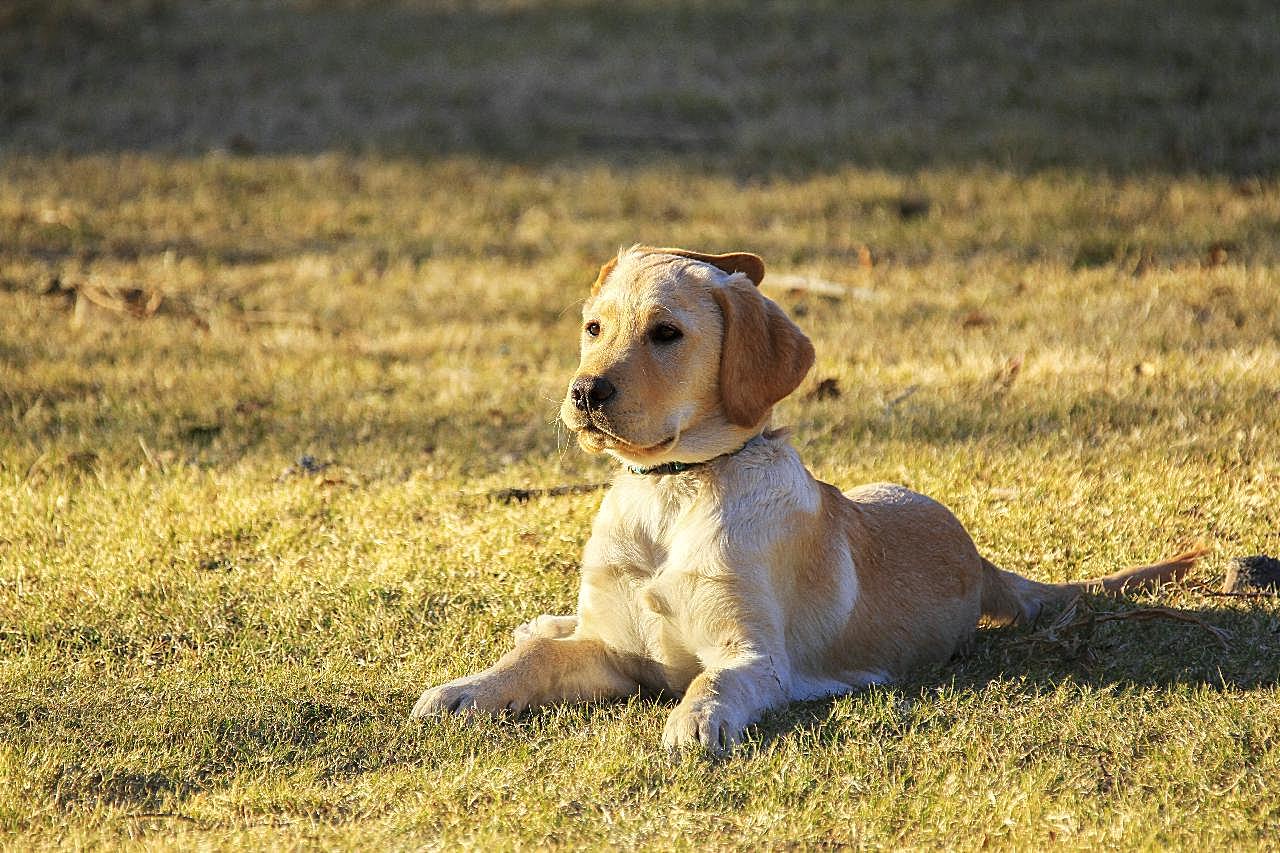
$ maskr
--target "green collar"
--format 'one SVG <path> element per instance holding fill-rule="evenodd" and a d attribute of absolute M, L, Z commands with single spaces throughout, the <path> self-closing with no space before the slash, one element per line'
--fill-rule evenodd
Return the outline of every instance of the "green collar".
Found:
<path fill-rule="evenodd" d="M 638 475 L 648 475 L 659 476 L 682 473 L 706 464 L 711 460 L 696 462 L 684 462 L 674 461 L 647 468 L 630 465 L 624 466 L 631 472 Z"/>
<path fill-rule="evenodd" d="M 630 465 L 623 466 L 630 472 L 638 475 L 663 476 L 682 473 L 708 464 L 713 461 L 735 455 L 754 442 L 760 436 L 754 436 L 737 449 L 706 460 L 691 462 L 674 461 L 647 468 Z"/>

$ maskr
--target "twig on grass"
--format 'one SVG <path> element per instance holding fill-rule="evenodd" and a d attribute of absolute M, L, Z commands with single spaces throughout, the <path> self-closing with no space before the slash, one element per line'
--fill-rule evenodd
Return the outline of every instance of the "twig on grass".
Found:
<path fill-rule="evenodd" d="M 1228 642 L 1232 637 L 1230 632 L 1189 613 L 1165 607 L 1149 607 L 1121 611 L 1099 612 L 1086 608 L 1081 612 L 1081 598 L 1077 595 L 1049 626 L 1038 633 L 1038 639 L 1063 646 L 1070 645 L 1063 635 L 1091 630 L 1097 623 L 1132 620 L 1143 621 L 1166 619 L 1195 625 L 1209 632 L 1224 650 L 1229 648 Z M 1080 643 L 1088 643 L 1089 637 L 1080 638 Z"/>
<path fill-rule="evenodd" d="M 165 464 L 156 457 L 147 444 L 143 436 L 139 435 L 138 442 L 143 453 L 145 460 L 150 466 L 159 470 L 162 474 L 167 473 Z"/>
<path fill-rule="evenodd" d="M 292 311 L 259 309 L 243 309 L 235 316 L 239 321 L 247 326 L 292 327 L 305 329 L 317 332 L 323 331 L 323 327 L 315 318 Z"/>
<path fill-rule="evenodd" d="M 41 469 L 42 463 L 51 455 L 51 451 L 47 450 L 37 456 L 29 466 L 23 480 L 24 484 L 29 483 L 32 479 Z"/>
<path fill-rule="evenodd" d="M 183 813 L 173 812 L 158 812 L 148 812 L 132 813 L 122 816 L 126 819 L 165 818 L 173 818 L 195 824 L 200 822 L 196 819 Z"/>
<path fill-rule="evenodd" d="M 1098 614 L 1092 618 L 1099 622 L 1130 620 L 1147 621 L 1155 619 L 1168 619 L 1196 625 L 1209 632 L 1224 650 L 1229 648 L 1228 642 L 1232 636 L 1228 630 L 1213 625 L 1194 615 L 1169 608 L 1159 607 L 1151 607 L 1128 611 L 1121 611 Z"/>
<path fill-rule="evenodd" d="M 766 287 L 791 293 L 807 293 L 835 300 L 842 299 L 853 299 L 863 301 L 879 301 L 885 298 L 883 294 L 869 288 L 844 284 L 812 276 L 793 274 L 771 275 L 765 284 Z"/>
<path fill-rule="evenodd" d="M 904 402 L 920 390 L 920 387 L 917 383 L 909 386 L 902 392 L 886 403 L 884 407 L 884 413 L 887 414 L 891 412 L 900 404 Z"/>
<path fill-rule="evenodd" d="M 553 497 L 574 494 L 581 494 L 590 493 L 607 487 L 608 483 L 589 483 L 585 484 L 574 484 L 545 488 L 523 488 L 511 487 L 485 492 L 481 496 L 505 503 L 524 502 L 536 497 Z"/>
<path fill-rule="evenodd" d="M 1222 650 L 1228 650 L 1232 634 L 1225 629 L 1214 625 L 1190 613 L 1166 607 L 1149 607 L 1126 610 L 1103 612 L 1095 611 L 1087 599 L 1078 595 L 1067 603 L 1052 622 L 1029 637 L 1031 642 L 1056 647 L 1071 660 L 1078 660 L 1087 667 L 1098 660 L 1092 648 L 1098 624 L 1125 620 L 1146 621 L 1161 619 L 1187 623 L 1201 628 L 1210 633 Z"/>

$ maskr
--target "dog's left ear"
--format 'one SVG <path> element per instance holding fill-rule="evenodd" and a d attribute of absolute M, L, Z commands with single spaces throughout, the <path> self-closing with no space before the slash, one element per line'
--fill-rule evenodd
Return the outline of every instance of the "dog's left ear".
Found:
<path fill-rule="evenodd" d="M 725 414 L 731 423 L 745 428 L 757 425 L 768 409 L 796 389 L 814 363 L 815 353 L 811 342 L 777 304 L 763 296 L 754 286 L 737 278 L 711 291 L 725 318 L 720 367 L 720 391 Z"/>
<path fill-rule="evenodd" d="M 617 265 L 619 257 L 615 256 L 601 266 L 597 279 L 593 284 L 590 293 L 593 297 L 598 295 L 609 275 Z"/>

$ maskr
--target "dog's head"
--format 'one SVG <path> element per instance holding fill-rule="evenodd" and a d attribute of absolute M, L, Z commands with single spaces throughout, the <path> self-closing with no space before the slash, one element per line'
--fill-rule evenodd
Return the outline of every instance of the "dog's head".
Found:
<path fill-rule="evenodd" d="M 765 272 L 761 258 L 745 253 L 710 255 L 678 249 L 637 246 L 621 251 L 603 266 L 584 306 L 580 364 L 561 406 L 561 420 L 576 433 L 582 447 L 591 452 L 605 451 L 628 463 L 649 466 L 673 461 L 700 462 L 734 450 L 766 426 L 773 406 L 797 387 L 813 364 L 814 350 L 808 339 L 777 305 L 756 290 Z"/>

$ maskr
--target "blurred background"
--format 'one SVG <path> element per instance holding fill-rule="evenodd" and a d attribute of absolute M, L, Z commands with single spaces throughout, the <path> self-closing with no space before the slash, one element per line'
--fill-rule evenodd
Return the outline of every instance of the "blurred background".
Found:
<path fill-rule="evenodd" d="M 819 378 L 863 389 L 829 421 L 801 397 L 799 415 L 817 441 L 870 433 L 960 440 L 1008 415 L 968 388 L 1014 365 L 1031 431 L 1051 432 L 1072 421 L 1065 395 L 1035 378 L 1076 382 L 1098 398 L 1082 408 L 1114 428 L 1143 417 L 1108 395 L 1117 375 L 1154 376 L 1157 354 L 1196 355 L 1269 342 L 1276 306 L 1269 296 L 1280 233 L 1280 7 L 1268 2 L 844 3 L 334 0 L 6 0 L 0 8 L 0 296 L 9 305 L 4 336 L 18 468 L 47 452 L 92 453 L 98 466 L 185 460 L 218 466 L 257 458 L 276 468 L 308 454 L 356 459 L 374 471 L 408 451 L 395 470 L 499 470 L 514 461 L 575 473 L 596 463 L 566 451 L 554 410 L 573 361 L 577 305 L 597 266 L 620 246 L 638 242 L 759 251 L 770 263 L 769 287 L 820 342 Z M 906 399 L 886 425 L 883 406 L 945 364 L 936 392 Z M 159 456 L 139 450 L 136 433 L 151 437 Z M 507 394 L 513 378 L 529 390 L 524 401 Z"/>
<path fill-rule="evenodd" d="M 1265 0 L 1142 2 L 1095 0 L 1034 4 L 949 0 L 904 3 L 530 0 L 439 2 L 204 0 L 8 0 L 0 6 L 0 143 L 9 151 L 311 154 L 334 151 L 417 155 L 472 154 L 515 162 L 628 163 L 671 157 L 751 175 L 856 166 L 889 169 L 989 166 L 1022 170 L 1057 166 L 1125 172 L 1210 172 L 1246 177 L 1275 169 L 1280 150 L 1280 9 Z"/>

